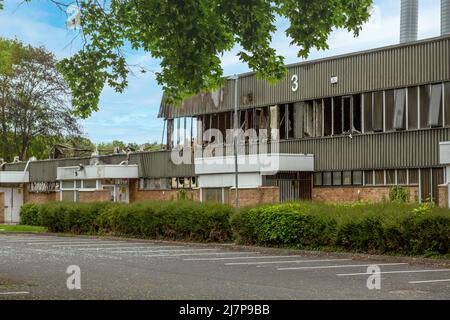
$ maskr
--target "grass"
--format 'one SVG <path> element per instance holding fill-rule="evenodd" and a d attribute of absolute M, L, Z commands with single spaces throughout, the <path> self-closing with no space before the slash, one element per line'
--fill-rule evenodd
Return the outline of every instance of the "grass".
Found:
<path fill-rule="evenodd" d="M 0 224 L 0 232 L 24 232 L 41 233 L 46 232 L 48 231 L 46 227 L 33 226 L 21 225 L 4 225 Z"/>

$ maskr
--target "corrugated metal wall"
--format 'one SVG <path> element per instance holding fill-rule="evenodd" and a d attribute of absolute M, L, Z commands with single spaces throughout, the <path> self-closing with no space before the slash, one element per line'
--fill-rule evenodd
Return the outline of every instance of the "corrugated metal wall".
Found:
<path fill-rule="evenodd" d="M 13 163 L 5 164 L 4 169 L 4 171 L 24 171 L 24 170 L 26 166 L 26 162 L 20 162 L 18 163 Z"/>
<path fill-rule="evenodd" d="M 171 151 L 158 151 L 156 152 L 147 152 L 132 154 L 130 157 L 130 163 L 138 165 L 139 169 L 139 173 L 140 177 L 147 178 L 178 177 L 188 177 L 195 176 L 194 168 L 194 164 L 189 164 L 175 165 L 171 160 Z"/>
<path fill-rule="evenodd" d="M 289 66 L 287 77 L 275 85 L 269 85 L 265 80 L 257 80 L 254 73 L 245 74 L 240 76 L 238 93 L 240 97 L 251 94 L 252 101 L 241 108 L 266 106 L 276 104 L 364 92 L 450 80 L 450 37 L 446 36 L 411 43 L 398 45 L 347 55 L 297 64 Z M 167 118 L 172 118 L 232 110 L 233 82 L 228 80 L 222 92 L 200 94 L 185 101 L 181 107 L 174 107 L 166 104 L 162 101 L 159 116 Z M 295 93 L 291 89 L 292 83 L 290 78 L 295 74 L 299 77 L 299 88 Z M 329 79 L 333 76 L 338 76 L 338 84 L 331 84 Z"/>
<path fill-rule="evenodd" d="M 77 164 L 89 165 L 90 158 L 75 158 L 69 159 L 48 160 L 31 162 L 29 167 L 30 175 L 30 182 L 52 182 L 56 181 L 57 173 L 57 168 L 60 167 L 76 166 Z"/>
<path fill-rule="evenodd" d="M 440 128 L 422 130 L 397 132 L 363 135 L 354 135 L 352 139 L 347 136 L 339 137 L 280 141 L 280 153 L 298 153 L 315 154 L 315 171 L 350 170 L 427 167 L 439 166 L 439 141 L 450 141 L 450 128 Z"/>

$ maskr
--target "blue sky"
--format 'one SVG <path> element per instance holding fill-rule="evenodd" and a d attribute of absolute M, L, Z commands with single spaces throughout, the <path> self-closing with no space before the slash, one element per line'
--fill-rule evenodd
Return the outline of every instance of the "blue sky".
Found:
<path fill-rule="evenodd" d="M 135 75 L 130 75 L 128 88 L 124 94 L 118 94 L 108 87 L 104 89 L 100 102 L 100 111 L 94 114 L 88 119 L 82 121 L 84 135 L 96 143 L 115 140 L 141 143 L 161 140 L 163 121 L 157 117 L 162 91 L 151 72 L 144 74 L 136 71 Z M 24 42 L 37 46 L 41 45 L 55 53 L 59 59 L 76 53 L 79 44 L 77 40 L 72 42 L 75 32 L 65 28 L 66 16 L 47 0 L 34 0 L 29 4 L 20 4 L 23 0 L 5 0 L 5 10 L 0 12 L 0 37 L 11 38 L 16 37 Z M 329 42 L 330 49 L 325 51 L 313 51 L 308 60 L 394 44 L 398 42 L 399 30 L 400 0 L 375 0 L 374 11 L 370 22 L 365 25 L 359 37 L 355 38 L 344 30 L 336 30 L 330 35 Z M 419 0 L 419 39 L 438 36 L 440 32 L 440 0 Z M 279 20 L 277 24 L 278 31 L 274 35 L 272 44 L 279 54 L 284 55 L 288 64 L 300 61 L 297 57 L 297 48 L 289 45 L 290 40 L 285 37 L 284 31 L 287 27 L 287 21 Z M 222 57 L 222 64 L 226 75 L 248 71 L 247 66 L 241 63 L 236 56 L 237 47 Z M 144 52 L 128 52 L 128 64 L 139 64 L 150 70 L 159 70 L 159 63 Z"/>

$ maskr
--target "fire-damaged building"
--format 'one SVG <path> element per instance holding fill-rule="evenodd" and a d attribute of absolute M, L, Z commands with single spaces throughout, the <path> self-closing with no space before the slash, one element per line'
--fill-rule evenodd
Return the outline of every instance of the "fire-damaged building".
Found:
<path fill-rule="evenodd" d="M 214 201 L 235 205 L 236 169 L 239 202 L 241 206 L 286 201 L 305 200 L 338 202 L 363 200 L 372 201 L 388 200 L 392 186 L 403 186 L 408 192 L 411 201 L 433 201 L 444 207 L 449 207 L 450 150 L 450 0 L 441 0 L 441 36 L 417 41 L 418 3 L 414 0 L 404 0 L 402 4 L 400 44 L 370 50 L 288 65 L 285 79 L 274 85 L 257 78 L 255 73 L 246 73 L 225 81 L 223 87 L 215 91 L 202 93 L 183 101 L 181 106 L 170 105 L 163 96 L 158 117 L 165 120 L 164 133 L 166 150 L 79 158 L 33 161 L 2 164 L 0 171 L 0 203 L 5 203 L 3 211 L 0 205 L 0 222 L 18 222 L 20 205 L 25 202 L 68 201 L 102 201 L 133 202 L 147 199 L 172 200 L 181 196 L 200 201 Z M 244 132 L 236 161 L 233 145 L 235 128 Z M 275 167 L 266 168 L 260 159 L 276 162 Z M 185 160 L 174 159 L 174 153 Z"/>

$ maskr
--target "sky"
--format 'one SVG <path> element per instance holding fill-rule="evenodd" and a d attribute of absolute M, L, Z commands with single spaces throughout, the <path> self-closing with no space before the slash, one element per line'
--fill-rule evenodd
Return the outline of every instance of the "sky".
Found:
<path fill-rule="evenodd" d="M 152 72 L 141 73 L 137 68 L 133 75 L 129 75 L 129 87 L 121 94 L 106 86 L 100 98 L 100 110 L 87 119 L 80 122 L 85 136 L 96 143 L 118 140 L 140 143 L 161 141 L 163 121 L 157 117 L 163 89 L 157 84 Z M 74 55 L 79 47 L 79 41 L 74 38 L 76 32 L 65 27 L 66 15 L 47 0 L 33 0 L 29 3 L 23 3 L 23 0 L 5 0 L 5 8 L 0 13 L 0 38 L 16 38 L 28 44 L 45 47 L 54 53 L 58 59 Z M 343 30 L 334 30 L 328 39 L 329 49 L 324 51 L 312 51 L 308 60 L 326 57 L 384 46 L 398 43 L 400 19 L 400 0 L 375 0 L 371 19 L 363 28 L 358 38 Z M 419 0 L 419 39 L 440 36 L 440 0 Z M 297 56 L 298 48 L 290 45 L 290 41 L 283 32 L 288 27 L 288 21 L 279 18 L 276 25 L 277 30 L 273 37 L 272 45 L 288 64 L 302 61 Z M 159 62 L 143 51 L 131 51 L 126 54 L 129 65 L 139 65 L 156 72 L 160 69 Z M 222 56 L 222 66 L 226 75 L 250 71 L 236 56 L 237 47 Z"/>

